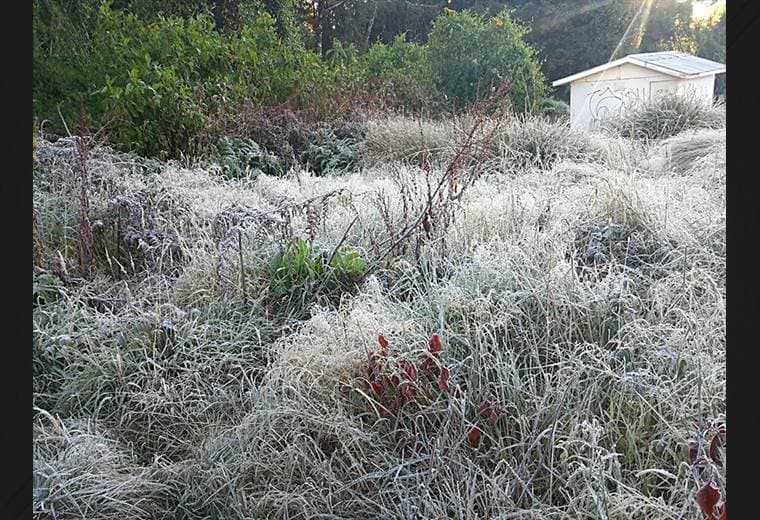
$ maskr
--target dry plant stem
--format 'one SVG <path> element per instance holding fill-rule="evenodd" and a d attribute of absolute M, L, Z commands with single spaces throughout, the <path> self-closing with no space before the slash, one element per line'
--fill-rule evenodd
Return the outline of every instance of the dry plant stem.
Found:
<path fill-rule="evenodd" d="M 87 280 L 92 274 L 93 246 L 93 239 L 92 230 L 88 214 L 89 212 L 89 177 L 87 167 L 87 160 L 89 152 L 89 146 L 86 142 L 84 137 L 75 137 L 76 147 L 76 159 L 79 171 L 80 190 L 79 201 L 79 225 L 78 242 L 80 275 Z"/>
<path fill-rule="evenodd" d="M 32 232 L 33 234 L 33 264 L 38 267 L 43 267 L 45 252 L 43 243 L 38 229 L 39 225 L 37 215 L 37 211 L 33 204 L 33 218 L 32 222 L 33 226 Z"/>
<path fill-rule="evenodd" d="M 238 229 L 238 246 L 239 258 L 240 280 L 242 299 L 243 305 L 246 305 L 248 300 L 247 296 L 246 287 L 245 267 L 244 262 L 243 256 L 242 239 L 242 229 Z"/>
<path fill-rule="evenodd" d="M 468 156 L 475 142 L 474 135 L 486 122 L 485 116 L 481 114 L 471 128 L 462 144 L 458 147 L 457 152 L 436 184 L 435 189 L 429 192 L 427 204 L 414 221 L 404 229 L 383 254 L 378 257 L 368 269 L 367 274 L 374 272 L 389 255 L 404 241 L 409 238 L 412 234 L 421 224 L 425 224 L 432 215 L 435 202 L 441 204 L 445 203 L 443 189 L 447 182 L 449 183 L 448 200 L 452 201 L 460 198 L 465 190 L 477 176 L 479 170 L 486 158 L 486 154 L 482 154 L 469 182 L 465 182 L 457 192 L 455 191 L 456 181 L 456 174 L 461 168 L 462 161 Z M 486 146 L 482 148 L 487 148 L 488 143 L 499 127 L 497 123 L 481 141 Z"/>

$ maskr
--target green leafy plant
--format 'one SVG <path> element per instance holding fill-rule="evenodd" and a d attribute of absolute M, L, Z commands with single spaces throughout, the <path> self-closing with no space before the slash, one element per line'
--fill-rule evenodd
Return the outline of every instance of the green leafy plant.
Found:
<path fill-rule="evenodd" d="M 269 175 L 281 175 L 285 172 L 283 165 L 277 156 L 269 152 L 250 139 L 224 137 L 217 143 L 217 160 L 222 168 L 223 175 L 228 178 L 238 178 L 246 176 L 257 176 L 260 172 Z"/>
<path fill-rule="evenodd" d="M 271 277 L 270 292 L 280 303 L 294 300 L 300 302 L 312 301 L 323 297 L 330 301 L 338 299 L 343 293 L 352 292 L 363 279 L 367 264 L 358 251 L 348 247 L 342 247 L 330 258 L 329 253 L 313 248 L 302 239 L 298 239 L 287 248 L 273 256 L 270 267 Z"/>
<path fill-rule="evenodd" d="M 60 279 L 52 273 L 41 273 L 33 275 L 33 305 L 40 305 L 53 302 L 60 298 L 63 285 Z"/>
<path fill-rule="evenodd" d="M 352 137 L 339 138 L 331 131 L 321 131 L 318 136 L 316 141 L 307 148 L 302 157 L 302 162 L 317 175 L 323 175 L 332 171 L 342 171 L 351 169 L 356 167 L 359 161 L 359 140 Z"/>
<path fill-rule="evenodd" d="M 545 96 L 547 89 L 536 56 L 536 51 L 523 40 L 527 29 L 512 20 L 510 10 L 503 10 L 490 20 L 468 11 L 458 12 L 446 10 L 435 21 L 429 37 L 428 50 L 431 66 L 436 76 L 438 87 L 447 95 L 454 98 L 462 105 L 468 105 L 478 98 L 482 98 L 494 88 L 506 81 L 509 86 L 508 95 L 515 110 L 521 112 L 534 110 Z"/>

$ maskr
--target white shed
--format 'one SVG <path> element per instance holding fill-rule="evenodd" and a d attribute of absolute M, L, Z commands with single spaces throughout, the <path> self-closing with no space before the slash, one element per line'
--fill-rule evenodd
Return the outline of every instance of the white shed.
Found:
<path fill-rule="evenodd" d="M 713 99 L 715 75 L 726 71 L 726 65 L 681 52 L 669 51 L 629 55 L 625 57 L 552 82 L 554 87 L 570 83 L 571 102 L 570 106 L 571 126 L 588 129 L 594 128 L 604 119 L 638 103 L 648 101 L 666 92 L 694 95 L 708 103 L 712 103 Z"/>

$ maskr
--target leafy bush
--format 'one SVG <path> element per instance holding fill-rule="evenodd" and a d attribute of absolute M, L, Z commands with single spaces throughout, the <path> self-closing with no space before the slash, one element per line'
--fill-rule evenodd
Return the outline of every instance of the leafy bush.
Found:
<path fill-rule="evenodd" d="M 333 171 L 349 170 L 358 164 L 359 156 L 359 141 L 352 137 L 338 138 L 332 130 L 320 131 L 315 142 L 307 148 L 302 157 L 302 162 L 318 176 Z"/>
<path fill-rule="evenodd" d="M 436 76 L 438 87 L 447 95 L 457 99 L 460 104 L 469 104 L 506 80 L 510 86 L 509 95 L 514 109 L 520 112 L 534 110 L 545 96 L 547 89 L 536 58 L 536 51 L 522 40 L 527 30 L 511 19 L 509 10 L 504 10 L 489 20 L 468 11 L 457 13 L 450 10 L 435 20 L 429 39 L 428 50 L 431 66 Z"/>
<path fill-rule="evenodd" d="M 238 178 L 250 175 L 257 176 L 260 172 L 269 175 L 282 175 L 284 168 L 278 157 L 259 146 L 256 142 L 250 139 L 223 137 L 217 145 L 217 160 L 222 168 L 223 175 L 228 178 Z"/>
<path fill-rule="evenodd" d="M 619 116 L 606 120 L 603 126 L 605 131 L 625 137 L 644 140 L 655 140 L 667 138 L 678 134 L 686 130 L 704 128 L 719 128 L 725 126 L 725 110 L 720 106 L 713 106 L 694 96 L 672 93 L 668 93 L 654 100 L 632 108 L 626 111 Z"/>
<path fill-rule="evenodd" d="M 359 252 L 349 247 L 341 247 L 331 259 L 328 252 L 321 252 L 312 247 L 302 239 L 298 239 L 287 248 L 273 256 L 271 263 L 271 277 L 270 292 L 281 303 L 296 301 L 302 308 L 306 308 L 307 300 L 312 301 L 320 296 L 325 296 L 331 301 L 338 300 L 341 294 L 354 291 L 363 278 L 367 265 Z"/>
<path fill-rule="evenodd" d="M 542 116 L 554 119 L 559 119 L 563 117 L 569 116 L 570 110 L 570 106 L 566 103 L 560 100 L 556 100 L 551 98 L 546 98 L 541 103 L 539 108 Z"/>
<path fill-rule="evenodd" d="M 436 88 L 433 72 L 426 47 L 406 40 L 406 34 L 402 33 L 394 38 L 390 44 L 376 42 L 360 59 L 370 89 L 386 102 L 386 108 L 402 108 L 406 111 L 416 112 L 429 111 L 435 112 L 444 107 L 440 92 Z"/>
<path fill-rule="evenodd" d="M 208 15 L 199 15 L 193 18 L 155 17 L 150 23 L 134 15 L 113 9 L 106 3 L 88 12 L 87 26 L 82 28 L 72 14 L 52 1 L 35 3 L 33 111 L 38 117 L 56 122 L 55 131 L 63 133 L 57 107 L 68 122 L 74 120 L 83 108 L 97 128 L 106 126 L 110 141 L 122 149 L 133 149 L 143 155 L 167 157 L 198 151 L 197 135 L 207 125 L 209 115 L 234 104 L 235 100 L 250 99 L 258 103 L 273 103 L 285 100 L 303 85 L 317 85 L 298 93 L 305 102 L 314 103 L 327 97 L 328 86 L 339 83 L 339 74 L 330 72 L 313 53 L 282 41 L 276 33 L 274 20 L 266 11 L 250 17 L 240 31 L 219 33 Z M 65 39 L 57 35 L 61 31 L 68 31 L 78 36 Z"/>

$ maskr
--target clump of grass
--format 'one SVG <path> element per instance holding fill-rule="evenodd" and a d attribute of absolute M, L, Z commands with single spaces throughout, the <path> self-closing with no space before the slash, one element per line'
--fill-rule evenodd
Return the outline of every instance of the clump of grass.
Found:
<path fill-rule="evenodd" d="M 585 160 L 591 162 L 599 158 L 598 151 L 589 135 L 583 132 L 571 129 L 568 121 L 552 121 L 546 117 L 534 116 L 513 117 L 494 141 L 496 152 L 500 157 L 500 166 L 520 171 L 530 168 L 549 169 L 559 160 L 580 162 Z"/>
<path fill-rule="evenodd" d="M 458 134 L 455 125 L 450 121 L 437 121 L 416 119 L 400 116 L 391 116 L 384 118 L 367 121 L 366 135 L 362 150 L 362 155 L 375 164 L 387 161 L 408 161 L 418 164 L 426 158 L 445 156 L 455 146 Z"/>
<path fill-rule="evenodd" d="M 47 515 L 51 517 L 70 516 L 111 519 L 126 518 L 150 519 L 161 511 L 159 506 L 168 487 L 166 483 L 158 480 L 154 469 L 140 466 L 124 447 L 91 422 L 69 420 L 65 421 L 45 413 L 38 415 L 34 425 L 34 511 L 36 515 Z"/>
<path fill-rule="evenodd" d="M 632 108 L 620 116 L 606 120 L 602 128 L 607 132 L 629 138 L 644 140 L 658 140 L 674 136 L 686 130 L 706 128 L 719 128 L 725 126 L 725 108 L 719 105 L 715 106 L 706 104 L 704 100 L 694 96 L 668 93 L 654 100 Z"/>
<path fill-rule="evenodd" d="M 684 174 L 693 170 L 705 160 L 713 156 L 725 156 L 726 138 L 725 129 L 703 129 L 686 131 L 663 140 L 653 155 L 651 169 L 660 172 L 674 172 L 680 174 Z M 697 172 L 705 168 L 696 168 Z"/>

